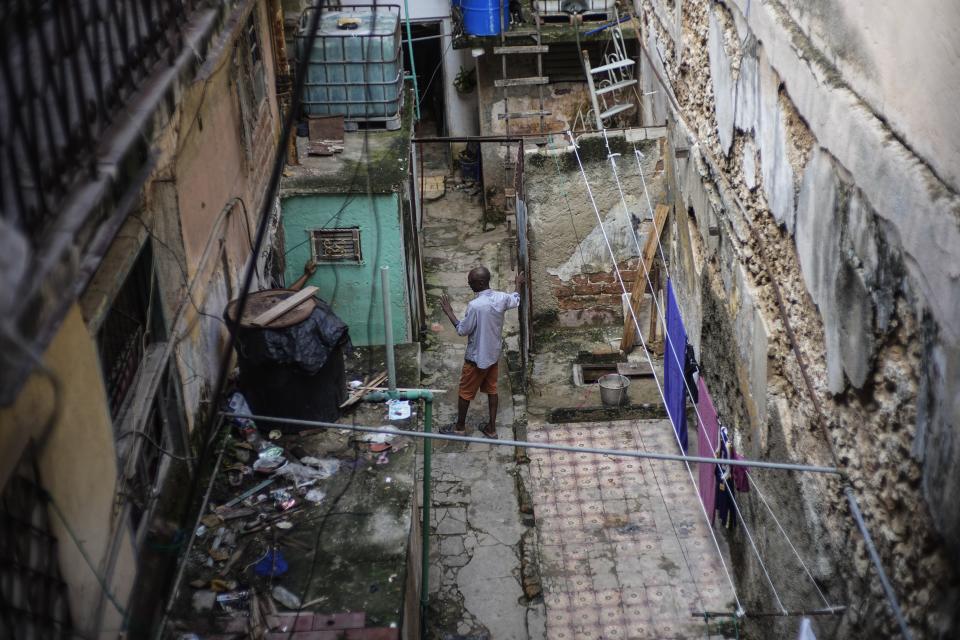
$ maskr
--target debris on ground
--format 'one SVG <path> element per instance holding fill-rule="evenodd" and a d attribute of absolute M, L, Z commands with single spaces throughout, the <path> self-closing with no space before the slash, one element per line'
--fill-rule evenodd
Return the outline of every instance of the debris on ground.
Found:
<path fill-rule="evenodd" d="M 323 604 L 328 598 L 306 590 L 303 585 L 317 550 L 317 527 L 335 503 L 328 497 L 334 492 L 339 501 L 345 476 L 359 470 L 378 473 L 391 468 L 389 454 L 409 446 L 399 438 L 403 430 L 389 425 L 387 434 L 361 434 L 360 439 L 329 431 L 306 436 L 274 430 L 261 432 L 251 418 L 230 418 L 232 430 L 223 449 L 222 462 L 213 479 L 209 501 L 199 520 L 183 580 L 183 600 L 175 624 L 184 637 L 192 635 L 205 639 L 207 633 L 264 634 L 294 627 L 277 608 L 297 611 L 311 621 L 313 614 L 302 609 Z M 229 397 L 228 406 L 233 413 L 250 414 L 250 410 L 243 396 L 237 392 Z M 364 613 L 339 615 L 358 615 L 362 627 Z M 385 483 L 390 484 L 393 478 L 385 474 Z"/>

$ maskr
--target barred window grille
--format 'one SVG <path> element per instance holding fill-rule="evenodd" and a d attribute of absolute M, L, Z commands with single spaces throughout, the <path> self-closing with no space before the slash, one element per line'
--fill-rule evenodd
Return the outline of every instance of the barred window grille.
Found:
<path fill-rule="evenodd" d="M 41 486 L 33 454 L 28 451 L 11 474 L 0 496 L 0 637 L 29 640 L 73 638 L 72 627 L 67 588 L 60 571 L 57 539 L 51 530 L 47 493 Z"/>
<path fill-rule="evenodd" d="M 149 241 L 141 251 L 112 304 L 98 335 L 98 348 L 112 418 L 117 417 L 143 358 L 145 346 L 164 338 L 165 334 L 151 246 Z"/>
<path fill-rule="evenodd" d="M 362 255 L 360 233 L 359 228 L 347 228 L 343 229 L 319 229 L 310 231 L 312 250 L 314 260 L 319 263 L 347 263 L 358 264 L 362 262 Z"/>

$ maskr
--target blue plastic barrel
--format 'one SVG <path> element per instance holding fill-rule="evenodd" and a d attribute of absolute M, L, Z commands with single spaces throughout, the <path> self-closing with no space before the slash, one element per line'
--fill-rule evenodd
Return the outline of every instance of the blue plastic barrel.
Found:
<path fill-rule="evenodd" d="M 464 30 L 468 35 L 483 36 L 499 35 L 501 31 L 501 16 L 504 28 L 509 26 L 509 17 L 506 12 L 509 0 L 458 0 L 464 15 Z M 500 15 L 497 14 L 499 6 Z"/>

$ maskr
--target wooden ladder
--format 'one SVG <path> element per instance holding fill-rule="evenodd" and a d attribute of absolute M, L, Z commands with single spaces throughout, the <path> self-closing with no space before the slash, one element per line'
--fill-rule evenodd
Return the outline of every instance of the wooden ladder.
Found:
<path fill-rule="evenodd" d="M 503 12 L 501 12 L 500 46 L 494 46 L 493 53 L 501 58 L 501 78 L 494 81 L 495 86 L 502 90 L 504 112 L 498 115 L 498 120 L 505 120 L 505 133 L 508 138 L 511 133 L 511 121 L 532 118 L 539 118 L 539 132 L 544 135 L 546 129 L 545 118 L 552 113 L 544 109 L 544 99 L 543 86 L 549 83 L 549 78 L 543 75 L 543 54 L 549 52 L 549 46 L 542 44 L 541 23 L 539 15 L 534 15 L 535 29 L 509 30 L 509 24 L 504 24 Z M 508 216 L 515 215 L 517 194 L 514 185 L 515 162 L 512 158 L 512 143 L 505 142 L 501 146 L 506 148 L 503 162 L 505 206 Z M 509 88 L 536 86 L 538 91 L 538 110 L 511 112 L 509 108 Z M 509 77 L 508 70 L 510 57 L 517 55 L 536 55 L 536 76 Z M 536 44 L 509 44 L 507 38 L 533 38 Z"/>

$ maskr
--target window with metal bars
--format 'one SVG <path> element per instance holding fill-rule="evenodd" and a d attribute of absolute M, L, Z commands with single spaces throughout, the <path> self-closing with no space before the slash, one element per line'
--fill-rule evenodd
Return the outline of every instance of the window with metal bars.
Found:
<path fill-rule="evenodd" d="M 318 263 L 343 263 L 362 264 L 362 254 L 360 232 L 360 228 L 339 228 L 337 229 L 319 229 L 309 230 L 313 259 Z"/>
<path fill-rule="evenodd" d="M 48 505 L 48 495 L 41 485 L 33 451 L 28 449 L 10 476 L 0 495 L 0 637 L 32 640 L 61 638 L 65 640 L 73 637 L 67 587 L 62 577 L 59 565 L 58 542 L 51 529 Z"/>
<path fill-rule="evenodd" d="M 130 272 L 120 289 L 106 316 L 97 338 L 99 355 L 112 419 L 117 417 L 143 359 L 145 347 L 166 337 L 151 247 L 149 240 L 138 255 Z"/>
<path fill-rule="evenodd" d="M 169 363 L 163 367 L 160 380 L 145 416 L 135 421 L 132 429 L 139 429 L 139 436 L 126 431 L 120 435 L 133 458 L 128 467 L 128 479 L 122 490 L 130 503 L 130 522 L 135 534 L 135 543 L 138 548 L 146 536 L 171 460 L 165 452 L 183 456 L 187 451 L 185 423 L 173 364 Z"/>

